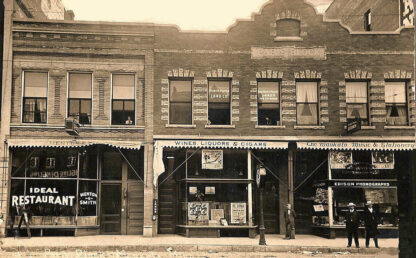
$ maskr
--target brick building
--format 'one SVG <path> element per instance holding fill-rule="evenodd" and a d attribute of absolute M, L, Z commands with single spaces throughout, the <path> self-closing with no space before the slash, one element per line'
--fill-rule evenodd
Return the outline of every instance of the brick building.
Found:
<path fill-rule="evenodd" d="M 415 115 L 413 53 L 414 27 L 403 27 L 393 32 L 352 32 L 340 22 L 328 20 L 303 0 L 272 0 L 249 20 L 239 20 L 225 32 L 182 32 L 175 26 L 154 24 L 13 19 L 4 58 L 3 99 L 11 100 L 3 103 L 1 136 L 3 165 L 2 206 L 2 231 L 13 226 L 17 206 L 27 205 L 33 215 L 31 224 L 34 234 L 62 234 L 62 229 L 77 234 L 142 234 L 146 236 L 168 233 L 177 233 L 192 236 L 255 236 L 259 221 L 258 192 L 255 181 L 257 171 L 265 173 L 265 223 L 267 233 L 284 233 L 283 211 L 286 203 L 291 203 L 297 212 L 296 232 L 336 237 L 344 231 L 343 218 L 347 203 L 353 200 L 361 211 L 366 200 L 374 201 L 384 220 L 382 230 L 385 235 L 397 235 L 397 211 L 406 196 L 405 176 L 409 173 L 406 164 L 414 147 L 416 119 Z M 82 124 L 73 130 L 73 119 Z"/>

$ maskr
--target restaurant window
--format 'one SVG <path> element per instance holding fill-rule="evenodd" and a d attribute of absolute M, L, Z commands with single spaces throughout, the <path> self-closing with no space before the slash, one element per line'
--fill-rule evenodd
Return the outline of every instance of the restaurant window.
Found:
<path fill-rule="evenodd" d="M 135 125 L 135 74 L 113 74 L 112 77 L 112 125 Z"/>
<path fill-rule="evenodd" d="M 258 125 L 279 125 L 280 121 L 280 99 L 279 82 L 265 82 L 259 81 L 258 84 Z"/>
<path fill-rule="evenodd" d="M 318 91 L 317 82 L 296 82 L 296 88 L 297 122 L 298 125 L 318 125 Z"/>
<path fill-rule="evenodd" d="M 220 81 L 210 80 L 209 85 L 208 116 L 209 124 L 216 125 L 231 125 L 231 115 L 230 111 L 231 107 L 230 90 L 230 80 Z"/>
<path fill-rule="evenodd" d="M 371 31 L 371 25 L 372 19 L 371 14 L 371 10 L 369 9 L 364 15 L 364 30 L 367 31 Z"/>
<path fill-rule="evenodd" d="M 192 124 L 192 80 L 170 80 L 169 99 L 170 100 L 169 105 L 169 124 Z"/>
<path fill-rule="evenodd" d="M 281 19 L 283 20 L 278 20 L 276 23 L 276 36 L 279 37 L 299 37 L 300 35 L 300 22 L 299 20 L 291 19 Z"/>
<path fill-rule="evenodd" d="M 23 123 L 46 123 L 47 119 L 47 98 L 48 72 L 30 72 L 26 71 L 28 72 L 24 72 L 24 85 L 23 108 Z"/>
<path fill-rule="evenodd" d="M 347 119 L 360 119 L 362 125 L 369 125 L 368 106 L 368 91 L 367 82 L 346 82 L 346 95 L 347 115 Z"/>
<path fill-rule="evenodd" d="M 386 113 L 386 125 L 408 125 L 408 112 L 407 101 L 406 94 L 407 96 L 406 86 L 406 82 L 385 82 L 385 91 Z"/>
<path fill-rule="evenodd" d="M 69 80 L 68 103 L 68 116 L 76 119 L 81 124 L 91 124 L 92 98 L 92 73 L 69 73 Z"/>

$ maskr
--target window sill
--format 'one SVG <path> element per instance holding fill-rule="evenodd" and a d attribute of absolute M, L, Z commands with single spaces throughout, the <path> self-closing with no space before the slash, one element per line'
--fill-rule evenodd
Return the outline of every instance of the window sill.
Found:
<path fill-rule="evenodd" d="M 168 128 L 196 128 L 196 125 L 194 124 L 166 124 L 165 127 Z"/>
<path fill-rule="evenodd" d="M 274 41 L 279 41 L 277 42 L 284 41 L 303 41 L 303 38 L 295 36 L 278 36 L 274 38 Z"/>
<path fill-rule="evenodd" d="M 205 128 L 210 129 L 234 129 L 235 127 L 235 125 L 205 125 Z"/>
<path fill-rule="evenodd" d="M 287 127 L 284 125 L 255 125 L 255 128 L 258 129 L 284 129 Z"/>
<path fill-rule="evenodd" d="M 314 130 L 324 130 L 325 128 L 325 126 L 302 126 L 298 125 L 300 126 L 295 125 L 294 128 L 294 129 L 299 130 L 309 129 Z"/>
<path fill-rule="evenodd" d="M 384 129 L 391 130 L 415 130 L 416 128 L 415 126 L 396 126 L 393 125 L 389 126 L 384 126 Z"/>
<path fill-rule="evenodd" d="M 376 126 L 361 126 L 361 129 L 359 130 L 376 130 Z M 347 129 L 347 126 L 344 126 L 344 129 Z"/>

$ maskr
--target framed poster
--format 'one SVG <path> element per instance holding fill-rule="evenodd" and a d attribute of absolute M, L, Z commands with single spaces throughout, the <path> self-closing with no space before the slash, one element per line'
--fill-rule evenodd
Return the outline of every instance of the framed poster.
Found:
<path fill-rule="evenodd" d="M 230 223 L 233 224 L 245 224 L 247 220 L 246 219 L 246 203 L 231 203 L 231 218 Z"/>
<path fill-rule="evenodd" d="M 374 151 L 376 152 L 372 152 L 372 164 L 374 165 L 375 169 L 394 169 L 394 153 L 392 152 L 386 152 Z"/>
<path fill-rule="evenodd" d="M 205 194 L 208 195 L 215 195 L 215 186 L 206 186 L 205 189 Z"/>
<path fill-rule="evenodd" d="M 196 221 L 201 222 L 210 220 L 209 219 L 209 203 L 207 202 L 189 202 L 188 205 L 188 220 L 191 221 Z"/>
<path fill-rule="evenodd" d="M 352 164 L 353 160 L 352 159 L 352 152 L 335 151 L 331 151 L 330 154 L 330 163 L 331 169 L 345 169 L 347 165 Z"/>
<path fill-rule="evenodd" d="M 317 205 L 313 205 L 314 211 L 317 212 L 323 212 L 324 210 L 324 206 L 321 204 Z"/>
<path fill-rule="evenodd" d="M 212 220 L 220 222 L 220 219 L 224 218 L 224 209 L 211 209 L 211 220 Z"/>
<path fill-rule="evenodd" d="M 195 195 L 197 192 L 197 187 L 191 186 L 189 188 L 189 194 L 191 195 Z"/>
<path fill-rule="evenodd" d="M 217 170 L 222 170 L 223 168 L 223 150 L 202 150 L 202 169 Z"/>

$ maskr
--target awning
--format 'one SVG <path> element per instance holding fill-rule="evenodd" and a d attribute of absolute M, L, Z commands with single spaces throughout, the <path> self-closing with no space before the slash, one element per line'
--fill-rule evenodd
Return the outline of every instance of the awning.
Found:
<path fill-rule="evenodd" d="M 310 149 L 333 150 L 357 150 L 390 151 L 408 151 L 415 150 L 416 146 L 415 142 L 297 142 L 297 149 Z"/>
<path fill-rule="evenodd" d="M 98 140 L 96 139 L 92 140 L 82 139 L 64 139 L 60 140 L 54 139 L 8 139 L 7 141 L 9 148 L 30 147 L 44 147 L 67 148 L 71 148 L 84 147 L 94 145 L 105 145 L 118 148 L 125 149 L 139 150 L 143 143 L 139 142 L 125 141 Z"/>
<path fill-rule="evenodd" d="M 288 142 L 259 141 L 249 141 L 227 140 L 161 140 L 156 142 L 158 142 L 160 147 L 165 148 L 200 148 L 231 149 L 288 149 Z"/>

